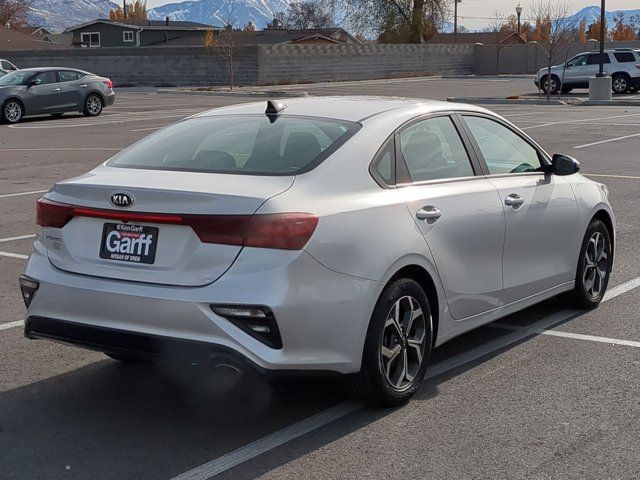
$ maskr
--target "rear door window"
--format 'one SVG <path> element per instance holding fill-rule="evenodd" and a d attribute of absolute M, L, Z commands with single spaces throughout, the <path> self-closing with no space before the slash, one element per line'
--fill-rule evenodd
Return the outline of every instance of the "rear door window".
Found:
<path fill-rule="evenodd" d="M 588 56 L 587 63 L 589 65 L 599 65 L 600 61 L 600 53 L 595 53 L 597 54 L 591 54 Z M 610 62 L 610 58 L 608 53 L 604 53 L 602 59 L 603 57 L 603 63 L 605 64 L 609 64 Z"/>
<path fill-rule="evenodd" d="M 81 78 L 78 72 L 72 71 L 64 71 L 64 70 L 58 72 L 60 78 L 60 82 L 65 82 L 79 80 L 77 79 Z"/>
<path fill-rule="evenodd" d="M 415 182 L 440 179 L 465 177 L 474 175 L 472 165 L 463 143 L 451 119 L 447 116 L 431 118 L 416 122 L 399 133 L 400 150 L 412 180 Z"/>
<path fill-rule="evenodd" d="M 244 174 L 279 175 L 291 175 L 311 170 L 347 141 L 361 127 L 357 123 L 313 117 L 280 116 L 273 122 L 264 115 L 229 115 L 192 118 L 172 125 L 146 138 L 112 158 L 108 164 L 117 167 Z"/>

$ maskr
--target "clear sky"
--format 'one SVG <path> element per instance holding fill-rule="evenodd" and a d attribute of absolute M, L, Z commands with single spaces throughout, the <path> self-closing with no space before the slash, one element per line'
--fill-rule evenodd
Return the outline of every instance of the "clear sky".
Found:
<path fill-rule="evenodd" d="M 518 0 L 463 0 L 458 4 L 460 20 L 460 24 L 473 29 L 487 25 L 489 21 L 487 17 L 490 17 L 496 13 L 501 16 L 507 16 L 514 13 Z M 609 11 L 636 9 L 640 8 L 640 0 L 607 0 L 605 8 Z M 569 3 L 573 5 L 575 12 L 586 6 L 600 5 L 599 0 L 573 0 Z M 175 3 L 179 0 L 147 0 L 147 5 L 150 8 L 168 3 Z M 535 3 L 535 0 L 520 0 L 523 7 L 523 12 L 522 17 L 527 19 L 527 6 Z M 475 17 L 485 17 L 485 18 L 473 18 Z"/>

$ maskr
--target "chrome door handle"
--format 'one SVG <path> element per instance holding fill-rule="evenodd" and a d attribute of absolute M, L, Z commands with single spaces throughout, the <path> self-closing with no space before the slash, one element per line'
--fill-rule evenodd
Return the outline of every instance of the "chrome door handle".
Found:
<path fill-rule="evenodd" d="M 438 208 L 431 206 L 425 206 L 416 212 L 416 218 L 420 220 L 424 220 L 430 223 L 434 222 L 442 216 L 442 212 Z"/>
<path fill-rule="evenodd" d="M 82 87 L 80 88 L 85 88 L 89 85 L 86 84 L 84 84 L 80 86 Z"/>
<path fill-rule="evenodd" d="M 61 91 L 61 88 L 54 88 L 53 91 Z"/>
<path fill-rule="evenodd" d="M 520 196 L 516 194 L 511 194 L 506 197 L 504 201 L 505 205 L 510 206 L 511 206 L 515 209 L 519 208 L 523 203 L 524 205 L 524 199 Z"/>

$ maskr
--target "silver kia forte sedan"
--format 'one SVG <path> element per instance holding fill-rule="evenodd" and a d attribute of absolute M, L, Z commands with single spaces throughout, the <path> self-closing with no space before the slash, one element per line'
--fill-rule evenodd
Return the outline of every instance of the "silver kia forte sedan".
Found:
<path fill-rule="evenodd" d="M 606 187 L 579 175 L 579 162 L 562 154 L 551 156 L 509 121 L 483 108 L 467 105 L 395 98 L 334 97 L 262 102 L 215 109 L 180 121 L 143 139 L 85 175 L 58 183 L 37 202 L 37 222 L 42 228 L 20 284 L 27 308 L 25 336 L 61 341 L 97 350 L 122 361 L 158 356 L 249 365 L 263 372 L 297 370 L 343 373 L 359 399 L 374 405 L 396 405 L 410 398 L 423 378 L 432 349 L 467 331 L 566 291 L 566 301 L 582 308 L 595 308 L 604 296 L 613 262 L 616 229 Z"/>

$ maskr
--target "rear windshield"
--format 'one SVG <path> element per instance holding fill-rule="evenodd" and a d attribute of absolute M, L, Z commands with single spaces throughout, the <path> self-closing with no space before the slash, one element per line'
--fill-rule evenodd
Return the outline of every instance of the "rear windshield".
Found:
<path fill-rule="evenodd" d="M 291 175 L 311 170 L 337 149 L 358 130 L 360 124 L 324 118 L 281 115 L 272 123 L 266 115 L 228 115 L 191 118 L 168 127 L 148 137 L 113 157 L 106 165 L 116 167 L 165 170 L 193 171 L 255 175 Z"/>

